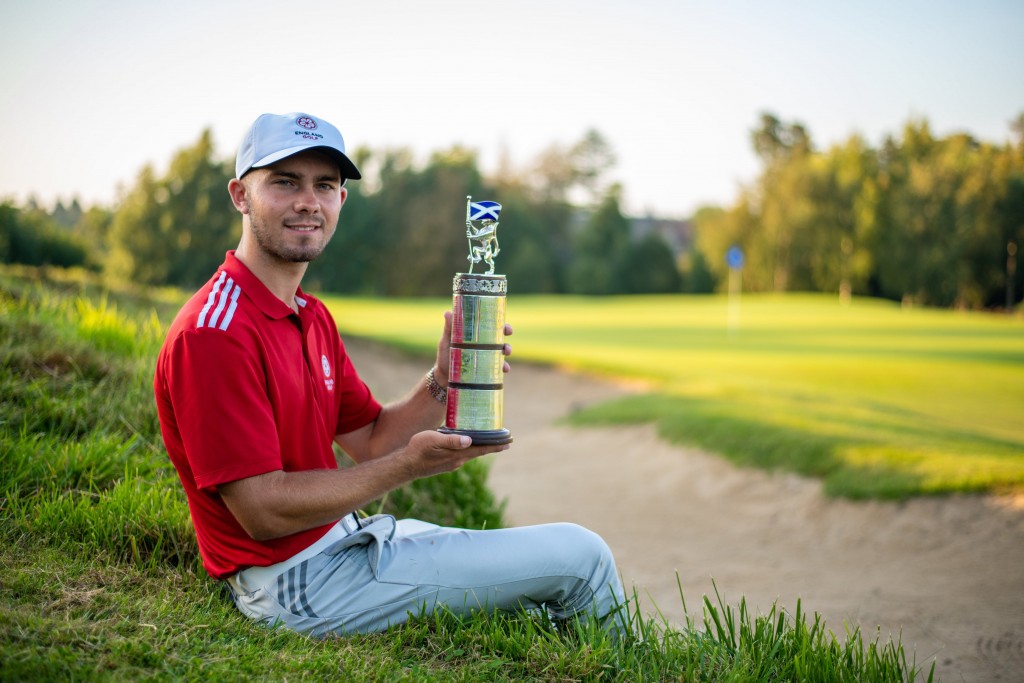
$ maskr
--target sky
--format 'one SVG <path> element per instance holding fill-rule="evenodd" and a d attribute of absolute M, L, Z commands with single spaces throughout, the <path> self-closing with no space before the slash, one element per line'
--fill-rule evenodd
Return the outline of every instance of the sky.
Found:
<path fill-rule="evenodd" d="M 484 173 L 494 170 L 503 158 L 524 170 L 551 145 L 569 146 L 594 128 L 608 140 L 618 159 L 608 178 L 622 183 L 625 212 L 683 218 L 705 204 L 728 205 L 759 173 L 749 136 L 764 111 L 808 128 L 819 150 L 859 133 L 876 146 L 914 118 L 926 118 L 938 136 L 963 131 L 995 144 L 1011 140 L 1009 122 L 1024 110 L 1024 3 L 1017 0 L 864 0 L 853 2 L 778 0 L 580 0 L 325 2 L 181 0 L 171 3 L 119 0 L 51 0 L 35 3 L 0 0 L 0 197 L 48 203 L 77 196 L 86 204 L 116 202 L 147 163 L 162 173 L 176 150 L 194 144 L 203 129 L 211 128 L 220 157 L 233 158 L 246 127 L 261 113 L 307 112 L 337 124 L 350 149 L 408 147 L 424 162 L 430 153 L 459 145 L 476 149 Z"/>

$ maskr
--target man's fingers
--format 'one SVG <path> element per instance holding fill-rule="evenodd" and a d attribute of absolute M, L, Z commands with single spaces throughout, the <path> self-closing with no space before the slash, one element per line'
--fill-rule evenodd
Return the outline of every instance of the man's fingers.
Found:
<path fill-rule="evenodd" d="M 506 343 L 503 346 L 502 352 L 504 356 L 510 356 L 512 353 L 512 346 Z M 509 336 L 513 334 L 513 327 L 507 323 L 504 326 L 504 332 L 505 336 Z M 507 362 L 503 362 L 502 373 L 509 373 L 511 370 L 511 365 Z"/>
<path fill-rule="evenodd" d="M 472 445 L 472 441 L 471 437 L 464 435 L 452 434 L 448 434 L 443 445 L 444 448 L 455 450 L 461 450 L 467 448 Z"/>
<path fill-rule="evenodd" d="M 471 436 L 461 434 L 445 434 L 441 432 L 435 432 L 439 438 L 434 447 L 444 450 L 463 451 L 472 448 L 473 451 L 480 451 L 468 454 L 471 458 L 479 455 L 506 450 L 511 446 L 507 444 L 501 445 L 488 444 L 484 445 L 473 445 Z"/>

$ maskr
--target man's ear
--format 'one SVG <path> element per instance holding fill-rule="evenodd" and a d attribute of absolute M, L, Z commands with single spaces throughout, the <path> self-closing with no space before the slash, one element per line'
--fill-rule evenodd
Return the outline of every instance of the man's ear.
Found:
<path fill-rule="evenodd" d="M 340 199 L 339 210 L 343 206 L 346 200 L 348 195 L 348 189 L 343 185 L 340 189 Z"/>
<path fill-rule="evenodd" d="M 247 186 L 239 179 L 236 178 L 229 181 L 228 188 L 229 194 L 236 209 L 243 215 L 249 213 L 249 205 L 247 193 Z"/>

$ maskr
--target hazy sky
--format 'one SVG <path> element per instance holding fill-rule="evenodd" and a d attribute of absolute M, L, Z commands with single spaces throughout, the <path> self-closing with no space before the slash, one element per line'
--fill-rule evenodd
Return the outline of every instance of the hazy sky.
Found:
<path fill-rule="evenodd" d="M 612 176 L 624 185 L 625 210 L 683 217 L 703 203 L 728 203 L 759 170 L 748 136 L 763 111 L 806 124 L 819 148 L 841 141 L 856 131 L 877 145 L 886 133 L 898 133 L 908 118 L 925 116 L 939 135 L 965 130 L 984 140 L 1003 142 L 1009 138 L 1008 122 L 1024 109 L 1024 2 L 1017 0 L 706 1 L 620 0 L 330 2 L 61 0 L 34 3 L 0 0 L 0 197 L 113 201 L 147 162 L 162 172 L 174 151 L 195 141 L 203 128 L 211 127 L 222 156 L 232 157 L 244 129 L 261 112 L 305 111 L 337 123 L 350 147 L 409 146 L 421 157 L 457 143 L 478 149 L 484 171 L 494 168 L 504 149 L 515 165 L 525 167 L 545 146 L 573 143 L 592 127 L 607 136 L 619 159 Z"/>

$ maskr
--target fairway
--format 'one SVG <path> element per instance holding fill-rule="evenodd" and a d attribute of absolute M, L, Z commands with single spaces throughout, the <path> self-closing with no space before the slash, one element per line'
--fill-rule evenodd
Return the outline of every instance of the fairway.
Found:
<path fill-rule="evenodd" d="M 824 478 L 827 491 L 841 495 L 895 497 L 923 493 L 1024 488 L 1024 326 L 1021 317 L 939 310 L 904 309 L 890 302 L 856 298 L 848 306 L 826 295 L 747 295 L 731 314 L 726 297 L 669 296 L 596 298 L 510 296 L 508 315 L 515 328 L 515 359 L 541 362 L 617 377 L 644 380 L 647 392 L 577 415 L 576 421 L 603 423 L 657 421 L 662 434 L 672 440 L 698 445 L 746 464 L 787 469 Z M 342 333 L 376 338 L 407 348 L 427 351 L 435 347 L 448 300 L 382 300 L 327 297 Z"/>

